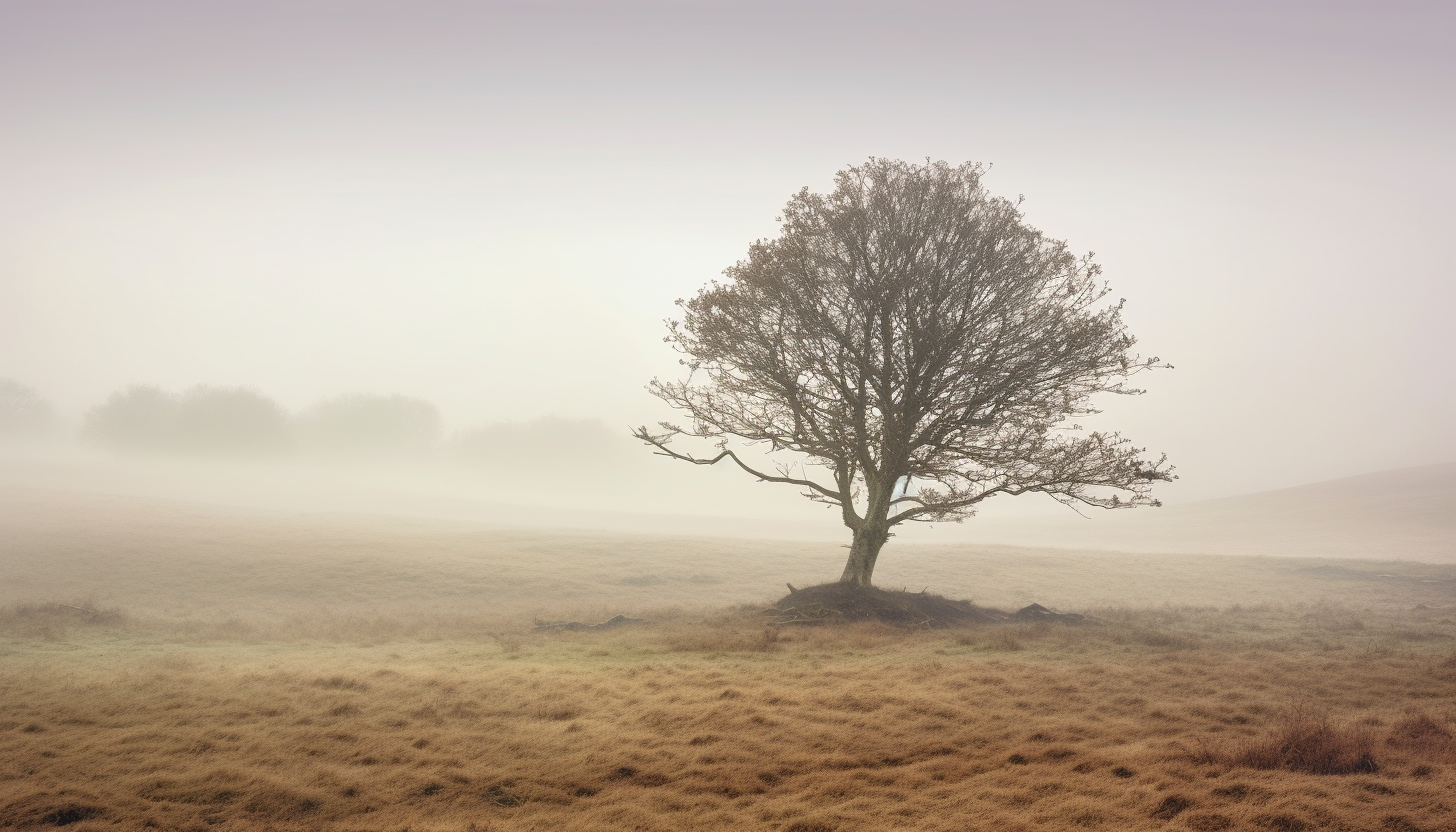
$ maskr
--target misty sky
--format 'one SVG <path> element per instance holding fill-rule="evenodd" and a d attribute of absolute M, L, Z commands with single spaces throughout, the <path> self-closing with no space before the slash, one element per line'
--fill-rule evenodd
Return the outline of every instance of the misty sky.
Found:
<path fill-rule="evenodd" d="M 399 392 L 438 403 L 450 427 L 542 416 L 595 417 L 621 427 L 662 417 L 644 382 L 678 370 L 660 321 L 775 227 L 777 211 L 798 187 L 827 190 L 834 171 L 872 156 L 990 162 L 989 189 L 1025 201 L 1030 222 L 1101 261 L 1143 349 L 1178 366 L 1148 380 L 1149 396 L 1113 402 L 1104 423 L 1173 458 L 1183 479 L 1168 492 L 1190 498 L 1251 491 L 1390 467 L 1456 460 L 1452 242 L 1456 16 L 1450 3 L 794 3 L 86 2 L 5 0 L 0 6 L 0 373 L 36 387 L 72 419 L 127 383 L 254 385 L 293 409 L 348 391 Z"/>

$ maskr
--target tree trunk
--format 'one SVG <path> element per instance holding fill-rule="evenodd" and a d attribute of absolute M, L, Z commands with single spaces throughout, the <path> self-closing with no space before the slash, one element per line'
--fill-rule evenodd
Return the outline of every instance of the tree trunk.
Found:
<path fill-rule="evenodd" d="M 873 570 L 878 556 L 889 536 L 889 527 L 867 525 L 853 530 L 853 539 L 848 560 L 840 581 L 866 587 L 870 586 Z"/>

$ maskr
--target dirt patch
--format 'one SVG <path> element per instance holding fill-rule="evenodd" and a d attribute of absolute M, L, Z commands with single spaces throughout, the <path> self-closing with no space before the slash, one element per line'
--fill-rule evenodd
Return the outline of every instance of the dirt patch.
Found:
<path fill-rule="evenodd" d="M 863 622 L 872 621 L 906 627 L 935 628 L 972 624 L 1036 621 L 1057 621 L 1076 623 L 1084 620 L 1081 615 L 1056 613 L 1040 605 L 1033 604 L 1014 613 L 974 606 L 970 601 L 950 599 L 924 591 L 918 592 L 896 591 L 836 582 L 798 589 L 790 586 L 790 592 L 764 613 L 772 617 L 770 624 L 776 626 Z"/>
<path fill-rule="evenodd" d="M 641 624 L 645 620 L 638 618 L 631 618 L 619 614 L 608 620 L 597 624 L 587 624 L 575 621 L 565 622 L 542 622 L 538 621 L 533 629 L 538 632 L 559 630 L 564 631 L 578 632 L 607 630 L 630 624 Z"/>

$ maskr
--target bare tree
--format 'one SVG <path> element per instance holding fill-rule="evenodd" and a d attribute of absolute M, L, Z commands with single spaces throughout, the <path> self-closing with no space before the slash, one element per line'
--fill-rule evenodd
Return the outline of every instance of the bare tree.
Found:
<path fill-rule="evenodd" d="M 980 502 L 1000 494 L 1045 493 L 1068 505 L 1114 509 L 1159 504 L 1150 494 L 1150 483 L 1173 478 L 1165 457 L 1152 461 L 1117 433 L 1085 432 L 1070 419 L 1095 412 L 1094 394 L 1137 394 L 1127 378 L 1162 363 L 1138 356 L 1121 317 L 1122 302 L 1109 303 L 1098 265 L 1026 224 L 1016 202 L 989 195 L 981 185 L 982 166 L 873 160 L 837 173 L 835 190 L 825 196 L 802 190 L 785 207 L 779 238 L 753 243 L 748 256 L 681 306 L 683 319 L 670 321 L 667 341 L 686 356 L 687 381 L 652 381 L 650 391 L 691 418 L 690 428 L 663 422 L 658 432 L 640 427 L 633 434 L 671 458 L 707 466 L 727 459 L 760 480 L 800 486 L 808 498 L 838 508 L 853 540 L 841 581 L 868 586 L 880 551 L 897 523 L 965 518 Z M 729 441 L 801 455 L 771 473 Z M 670 443 L 683 436 L 712 440 L 716 453 L 681 452 Z"/>

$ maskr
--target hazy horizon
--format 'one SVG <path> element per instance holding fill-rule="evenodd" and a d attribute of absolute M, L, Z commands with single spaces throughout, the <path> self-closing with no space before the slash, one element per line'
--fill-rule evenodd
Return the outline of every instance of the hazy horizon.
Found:
<path fill-rule="evenodd" d="M 1146 4 L 1015 9 L 858 4 L 532 4 L 251 3 L 244 6 L 15 2 L 0 11 L 0 376 L 35 387 L 72 425 L 113 392 L 139 382 L 179 392 L 195 384 L 254 386 L 294 413 L 348 392 L 403 394 L 438 406 L 446 436 L 465 428 L 561 416 L 622 429 L 669 416 L 642 386 L 681 370 L 662 339 L 664 317 L 777 227 L 773 218 L 796 189 L 825 190 L 834 171 L 872 156 L 988 162 L 993 193 L 1024 196 L 1029 222 L 1080 251 L 1095 250 L 1141 348 L 1177 366 L 1146 377 L 1147 396 L 1110 402 L 1103 424 L 1172 459 L 1181 478 L 1162 494 L 1184 502 L 1456 459 L 1445 417 L 1456 405 L 1450 313 L 1456 302 L 1442 233 L 1452 225 L 1452 10 L 1440 4 L 1235 4 L 1205 10 Z"/>

